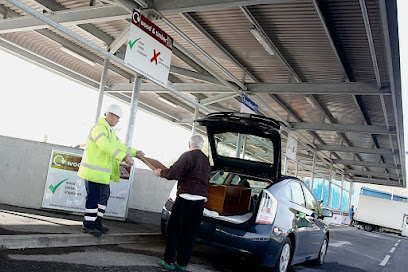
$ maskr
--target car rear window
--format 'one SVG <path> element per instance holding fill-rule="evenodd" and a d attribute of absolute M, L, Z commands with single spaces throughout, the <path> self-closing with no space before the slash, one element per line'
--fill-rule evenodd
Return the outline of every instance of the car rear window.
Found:
<path fill-rule="evenodd" d="M 274 149 L 272 141 L 270 139 L 257 136 L 253 135 L 237 133 L 228 132 L 226 133 L 220 133 L 214 134 L 216 145 L 216 151 L 219 156 L 234 158 L 240 158 L 246 160 L 270 163 L 274 163 Z"/>
<path fill-rule="evenodd" d="M 227 172 L 221 172 L 223 171 L 214 173 L 213 174 L 212 178 L 210 180 L 210 184 L 223 185 L 232 185 L 245 187 L 253 189 L 252 190 L 252 195 L 254 194 L 258 194 L 265 188 L 271 184 L 272 183 L 264 181 L 256 180 L 251 178 L 236 174 Z"/>

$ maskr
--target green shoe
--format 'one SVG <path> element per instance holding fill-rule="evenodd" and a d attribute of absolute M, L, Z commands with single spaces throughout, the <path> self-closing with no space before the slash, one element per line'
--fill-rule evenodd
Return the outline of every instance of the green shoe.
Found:
<path fill-rule="evenodd" d="M 174 270 L 175 268 L 176 267 L 172 264 L 168 264 L 168 263 L 163 260 L 165 259 L 160 259 L 162 260 L 159 260 L 158 264 L 163 267 L 170 270 Z"/>
<path fill-rule="evenodd" d="M 175 266 L 176 268 L 181 271 L 186 271 L 186 267 L 184 266 L 178 265 L 176 261 Z"/>

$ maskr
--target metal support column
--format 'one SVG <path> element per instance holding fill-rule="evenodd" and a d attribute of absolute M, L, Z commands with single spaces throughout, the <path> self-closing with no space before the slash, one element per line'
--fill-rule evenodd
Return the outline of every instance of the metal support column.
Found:
<path fill-rule="evenodd" d="M 322 186 L 321 195 L 321 199 L 323 202 L 324 198 L 324 190 L 325 178 L 323 177 Z"/>
<path fill-rule="evenodd" d="M 288 169 L 288 160 L 287 156 L 285 156 L 284 169 L 284 175 L 287 175 Z"/>
<path fill-rule="evenodd" d="M 99 93 L 97 109 L 96 113 L 95 124 L 98 122 L 98 118 L 99 118 L 101 114 L 101 110 L 102 106 L 104 93 L 106 84 L 107 76 L 109 65 L 109 59 L 105 57 L 104 64 L 99 89 Z"/>
<path fill-rule="evenodd" d="M 333 164 L 330 165 L 329 180 L 328 196 L 327 202 L 327 206 L 330 208 L 331 193 L 332 181 L 333 177 L 332 179 L 333 173 Z"/>
<path fill-rule="evenodd" d="M 243 148 L 242 155 L 243 153 L 242 157 L 244 160 L 246 151 L 247 139 L 247 135 L 244 136 L 243 144 Z"/>
<path fill-rule="evenodd" d="M 126 138 L 126 144 L 127 146 L 131 146 L 133 135 L 135 124 L 138 105 L 139 100 L 142 81 L 141 77 L 137 75 L 135 81 L 134 81 L 131 105 L 130 109 L 131 109 L 128 127 Z"/>
<path fill-rule="evenodd" d="M 344 173 L 341 173 L 342 178 L 341 183 L 341 189 L 340 196 L 340 200 L 339 207 L 341 211 L 342 209 L 342 200 L 344 185 Z"/>
<path fill-rule="evenodd" d="M 296 179 L 298 176 L 298 165 L 299 167 L 298 163 L 296 163 L 295 174 Z"/>
<path fill-rule="evenodd" d="M 242 145 L 242 134 L 240 133 L 239 132 L 237 141 L 236 154 L 236 158 L 240 158 Z"/>
<path fill-rule="evenodd" d="M 197 107 L 195 107 L 194 118 L 194 120 L 198 119 L 199 115 L 199 108 Z M 193 121 L 192 130 L 192 135 L 195 135 L 196 133 L 197 123 Z"/>
<path fill-rule="evenodd" d="M 353 187 L 353 183 L 354 182 L 350 181 L 350 186 L 349 195 L 348 208 L 348 212 L 350 209 L 351 205 L 352 193 Z"/>
<path fill-rule="evenodd" d="M 313 159 L 312 168 L 311 181 L 310 188 L 313 193 L 314 178 L 315 176 L 316 158 L 317 159 L 316 153 L 313 153 Z"/>

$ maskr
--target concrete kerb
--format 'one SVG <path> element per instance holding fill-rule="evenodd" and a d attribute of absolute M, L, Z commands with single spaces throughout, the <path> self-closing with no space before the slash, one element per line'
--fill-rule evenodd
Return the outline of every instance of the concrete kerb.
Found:
<path fill-rule="evenodd" d="M 107 234 L 97 238 L 87 234 L 42 234 L 20 235 L 0 235 L 0 250 L 15 249 L 42 248 L 63 247 L 90 246 L 101 245 L 124 244 L 143 242 L 161 241 L 163 238 L 160 233 L 119 233 L 115 234 Z"/>
<path fill-rule="evenodd" d="M 102 245 L 126 244 L 159 241 L 163 239 L 160 233 L 160 214 L 129 209 L 128 217 L 127 221 L 109 220 L 104 221 L 110 232 L 97 238 L 81 232 L 82 222 L 83 216 L 61 213 L 56 213 L 44 210 L 36 210 L 0 204 L 0 250 L 15 249 L 70 247 Z"/>

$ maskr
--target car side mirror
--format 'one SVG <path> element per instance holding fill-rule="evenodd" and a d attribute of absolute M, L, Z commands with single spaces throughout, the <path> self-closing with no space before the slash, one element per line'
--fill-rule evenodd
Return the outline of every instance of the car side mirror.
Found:
<path fill-rule="evenodd" d="M 333 217 L 333 212 L 331 210 L 324 208 L 322 210 L 322 217 Z"/>

